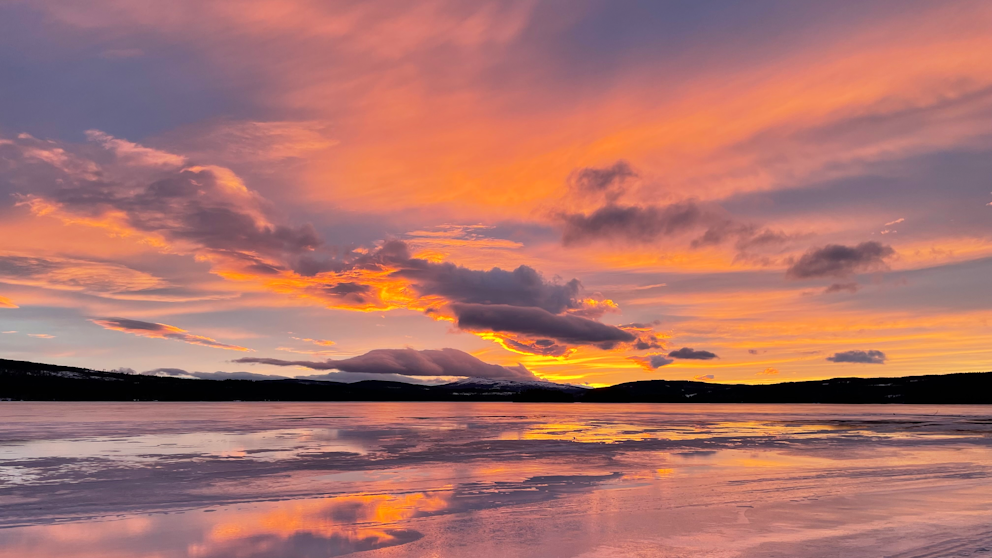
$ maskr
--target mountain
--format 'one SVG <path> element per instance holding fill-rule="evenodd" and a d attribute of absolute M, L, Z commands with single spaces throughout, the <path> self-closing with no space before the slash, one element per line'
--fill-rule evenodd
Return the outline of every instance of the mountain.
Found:
<path fill-rule="evenodd" d="M 902 403 L 925 404 L 992 404 L 992 372 L 918 376 L 894 378 L 841 378 L 819 381 L 793 382 L 764 385 L 719 384 L 701 382 L 656 380 L 632 382 L 594 389 L 542 381 L 525 382 L 477 379 L 466 379 L 439 386 L 429 386 L 387 381 L 367 381 L 348 383 L 300 379 L 266 380 L 227 379 L 223 380 L 192 379 L 97 371 L 80 368 L 0 359 L 0 399 L 63 401 L 373 401 L 485 401 L 627 403 Z"/>
<path fill-rule="evenodd" d="M 266 380 L 226 379 L 222 380 L 196 379 L 97 371 L 82 368 L 0 359 L 0 399 L 27 400 L 92 401 L 120 401 L 143 400 L 172 401 L 416 401 L 488 400 L 501 401 L 534 399 L 552 401 L 573 400 L 571 394 L 584 388 L 548 382 L 520 382 L 474 379 L 437 386 L 418 385 L 400 382 L 368 380 L 352 383 L 298 379 Z"/>
<path fill-rule="evenodd" d="M 630 382 L 593 390 L 582 399 L 587 402 L 726 403 L 828 403 L 861 404 L 874 403 L 937 404 L 992 404 L 992 372 L 976 372 L 889 378 L 837 378 L 826 380 L 795 382 L 759 385 L 721 384 L 687 381 L 667 381 L 661 380 Z"/>
<path fill-rule="evenodd" d="M 488 392 L 521 393 L 534 390 L 553 390 L 576 394 L 580 394 L 591 388 L 566 384 L 562 384 L 546 381 L 527 381 L 497 380 L 474 378 L 465 378 L 439 387 L 461 393 Z"/>

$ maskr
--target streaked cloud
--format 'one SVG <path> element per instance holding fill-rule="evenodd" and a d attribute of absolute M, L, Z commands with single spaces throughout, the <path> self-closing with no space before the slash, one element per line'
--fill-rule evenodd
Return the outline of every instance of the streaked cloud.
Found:
<path fill-rule="evenodd" d="M 135 270 L 119 264 L 58 257 L 42 257 L 5 253 L 0 253 L 0 282 L 11 284 L 81 292 L 98 296 L 139 300 L 170 300 L 194 298 L 194 294 L 175 288 L 166 281 L 151 274 Z"/>
<path fill-rule="evenodd" d="M 334 341 L 329 340 L 317 339 L 305 338 L 293 337 L 293 339 L 311 343 L 316 345 L 325 346 L 332 346 L 336 344 Z"/>
<path fill-rule="evenodd" d="M 844 292 L 855 293 L 860 290 L 860 285 L 856 282 L 848 282 L 844 283 L 835 283 L 828 286 L 824 291 L 825 294 Z"/>
<path fill-rule="evenodd" d="M 215 348 L 239 351 L 251 351 L 251 349 L 239 346 L 221 343 L 208 337 L 193 334 L 183 329 L 170 325 L 124 318 L 100 318 L 89 320 L 106 329 L 154 339 L 165 339 L 181 341 L 187 343 Z"/>

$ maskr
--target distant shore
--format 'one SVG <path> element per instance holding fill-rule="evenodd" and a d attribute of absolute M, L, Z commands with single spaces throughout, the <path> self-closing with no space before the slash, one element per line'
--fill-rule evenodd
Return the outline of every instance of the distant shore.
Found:
<path fill-rule="evenodd" d="M 618 403 L 822 403 L 847 404 L 992 404 L 992 372 L 961 373 L 891 378 L 850 378 L 757 385 L 719 384 L 689 381 L 648 380 L 592 389 L 562 384 L 478 380 L 433 386 L 374 380 L 351 383 L 297 379 L 274 380 L 192 379 L 97 371 L 73 367 L 0 359 L 0 400 L 55 401 L 494 401 Z"/>

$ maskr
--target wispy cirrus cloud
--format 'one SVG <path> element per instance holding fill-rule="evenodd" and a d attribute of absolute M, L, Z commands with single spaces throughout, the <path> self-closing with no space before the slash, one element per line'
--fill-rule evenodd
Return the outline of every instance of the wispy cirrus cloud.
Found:
<path fill-rule="evenodd" d="M 311 343 L 316 345 L 325 346 L 332 346 L 336 344 L 334 341 L 321 339 L 304 338 L 296 337 L 292 338 L 297 340 Z"/>
<path fill-rule="evenodd" d="M 180 341 L 191 344 L 221 349 L 249 352 L 251 349 L 235 345 L 225 344 L 208 337 L 194 334 L 177 327 L 161 323 L 149 322 L 125 318 L 98 318 L 89 320 L 106 329 L 154 339 L 164 339 Z"/>

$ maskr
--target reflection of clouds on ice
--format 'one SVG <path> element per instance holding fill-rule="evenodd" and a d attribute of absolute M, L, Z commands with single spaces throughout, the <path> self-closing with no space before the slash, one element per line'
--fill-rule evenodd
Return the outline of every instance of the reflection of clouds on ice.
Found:
<path fill-rule="evenodd" d="M 219 557 L 333 556 L 367 550 L 386 556 L 420 556 L 440 548 L 438 556 L 712 556 L 817 555 L 804 550 L 834 538 L 866 555 L 901 552 L 928 537 L 939 543 L 952 532 L 971 533 L 992 500 L 991 422 L 984 407 L 709 405 L 603 405 L 402 403 L 290 404 L 158 404 L 17 405 L 0 409 L 0 509 L 0 539 L 0 556 Z"/>

